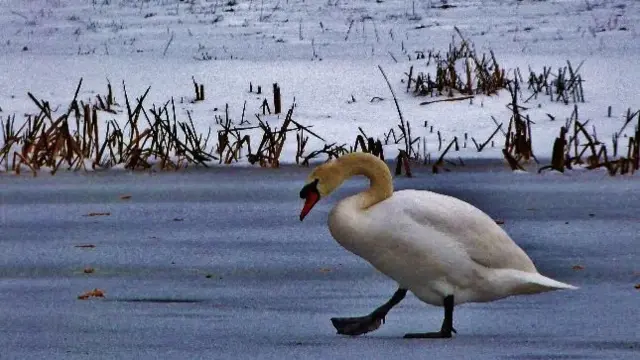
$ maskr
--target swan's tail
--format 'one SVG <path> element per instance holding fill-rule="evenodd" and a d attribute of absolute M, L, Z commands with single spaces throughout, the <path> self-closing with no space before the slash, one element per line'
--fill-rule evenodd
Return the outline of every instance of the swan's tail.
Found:
<path fill-rule="evenodd" d="M 496 275 L 504 284 L 511 288 L 508 292 L 520 294 L 532 294 L 557 290 L 573 290 L 578 289 L 578 287 L 555 280 L 537 273 L 528 272 L 511 269 L 498 269 Z"/>

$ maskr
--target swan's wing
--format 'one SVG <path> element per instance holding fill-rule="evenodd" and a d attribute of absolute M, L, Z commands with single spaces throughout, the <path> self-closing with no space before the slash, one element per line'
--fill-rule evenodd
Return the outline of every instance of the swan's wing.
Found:
<path fill-rule="evenodd" d="M 413 190 L 395 191 L 393 196 L 375 206 L 374 212 L 381 211 L 392 217 L 400 216 L 406 221 L 408 217 L 412 223 L 412 232 L 422 231 L 425 235 L 419 238 L 428 246 L 438 246 L 432 251 L 443 251 L 442 247 L 463 249 L 472 260 L 481 265 L 488 268 L 507 268 L 530 272 L 536 272 L 535 266 L 523 250 L 513 242 L 507 234 L 493 219 L 483 212 L 470 204 L 450 196 L 427 191 Z M 448 244 L 444 242 L 454 242 L 457 244 Z M 396 214 L 388 214 L 391 210 Z M 435 237 L 430 240 L 430 235 Z"/>

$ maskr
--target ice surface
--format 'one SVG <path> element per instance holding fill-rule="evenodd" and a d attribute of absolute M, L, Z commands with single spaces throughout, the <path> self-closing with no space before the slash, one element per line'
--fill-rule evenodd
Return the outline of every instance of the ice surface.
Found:
<path fill-rule="evenodd" d="M 577 290 L 513 298 L 486 304 L 466 304 L 455 309 L 455 323 L 459 334 L 449 341 L 402 340 L 404 332 L 435 330 L 441 325 L 442 309 L 422 304 L 411 296 L 389 314 L 386 324 L 375 332 L 355 339 L 336 335 L 329 317 L 363 315 L 386 300 L 394 291 L 394 283 L 372 269 L 366 262 L 349 254 L 331 239 L 325 224 L 328 210 L 338 199 L 361 189 L 367 183 L 356 178 L 319 204 L 302 224 L 298 219 L 301 204 L 298 194 L 308 170 L 286 167 L 277 171 L 237 168 L 159 174 L 96 172 L 80 176 L 68 173 L 34 178 L 0 177 L 0 340 L 2 359 L 53 358 L 162 358 L 189 359 L 383 358 L 530 359 L 552 358 L 635 359 L 640 348 L 637 316 L 639 251 L 637 244 L 640 183 L 628 177 L 611 178 L 601 172 L 572 172 L 563 176 L 519 175 L 492 165 L 475 172 L 456 172 L 434 175 L 418 170 L 415 179 L 395 178 L 396 188 L 428 189 L 460 197 L 504 221 L 504 227 L 529 254 L 543 274 L 581 287 Z M 79 301 L 76 296 L 93 288 L 105 289 L 106 299 Z M 83 217 L 90 212 L 110 212 L 110 216 Z M 96 269 L 92 275 L 82 273 L 87 265 Z M 81 244 L 94 244 L 95 248 L 75 248 Z"/>

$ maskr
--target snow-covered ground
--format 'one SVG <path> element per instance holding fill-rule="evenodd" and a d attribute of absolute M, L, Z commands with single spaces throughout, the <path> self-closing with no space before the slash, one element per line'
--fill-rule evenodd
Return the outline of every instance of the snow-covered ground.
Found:
<path fill-rule="evenodd" d="M 205 0 L 183 1 L 36 0 L 30 1 L 8 0 L 0 15 L 3 37 L 0 47 L 0 71 L 4 75 L 0 95 L 1 116 L 16 114 L 18 119 L 37 110 L 27 95 L 28 90 L 60 112 L 65 112 L 80 78 L 84 78 L 80 99 L 87 100 L 106 93 L 107 80 L 113 83 L 117 102 L 123 103 L 122 84 L 123 80 L 131 97 L 140 96 L 148 86 L 152 87 L 145 106 L 161 105 L 173 97 L 183 121 L 190 110 L 197 128 L 205 133 L 209 126 L 219 130 L 213 116 L 223 115 L 226 104 L 236 125 L 240 122 L 243 106 L 247 102 L 245 118 L 254 125 L 263 99 L 271 100 L 271 85 L 277 82 L 282 90 L 284 110 L 295 102 L 294 120 L 311 128 L 329 143 L 353 145 L 360 126 L 369 136 L 380 138 L 399 123 L 396 108 L 378 66 L 382 66 L 394 87 L 405 119 L 411 123 L 413 137 L 424 137 L 431 157 L 439 154 L 437 131 L 441 133 L 444 143 L 468 135 L 467 146 L 451 156 L 499 158 L 503 134 L 495 136 L 496 147 L 477 153 L 470 137 L 482 142 L 496 129 L 491 115 L 506 126 L 511 112 L 505 106 L 510 100 L 507 91 L 491 97 L 478 96 L 473 102 L 448 102 L 419 106 L 426 99 L 405 93 L 406 73 L 412 65 L 415 71 L 426 71 L 426 59 L 416 59 L 417 52 L 446 51 L 458 27 L 481 55 L 493 50 L 499 63 L 511 74 L 518 67 L 526 77 L 529 66 L 539 73 L 547 65 L 555 72 L 569 60 L 575 68 L 583 61 L 580 73 L 584 80 L 585 103 L 579 103 L 580 120 L 594 126 L 599 139 L 608 144 L 622 126 L 627 109 L 638 110 L 640 87 L 640 28 L 640 2 L 619 0 L 493 1 L 339 1 L 267 0 L 237 1 Z M 545 97 L 526 103 L 533 125 L 533 152 L 540 158 L 550 157 L 553 140 L 574 106 L 558 104 Z M 190 103 L 194 96 L 192 78 L 206 86 L 206 101 Z M 288 139 L 281 159 L 292 163 L 296 148 L 295 137 Z M 99 113 L 101 123 L 113 118 L 123 121 L 124 114 Z M 284 115 L 264 118 L 273 126 L 279 126 Z M 310 139 L 307 153 L 322 146 L 322 141 Z M 261 95 L 249 92 L 249 82 L 264 89 Z M 251 133 L 254 149 L 259 141 L 257 132 Z M 607 107 L 612 106 L 612 118 L 607 118 Z M 389 147 L 392 156 L 398 146 Z"/>

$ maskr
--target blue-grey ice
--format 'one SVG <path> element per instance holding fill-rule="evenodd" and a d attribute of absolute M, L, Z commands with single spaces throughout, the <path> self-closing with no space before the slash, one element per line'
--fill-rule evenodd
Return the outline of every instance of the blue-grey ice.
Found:
<path fill-rule="evenodd" d="M 337 193 L 319 203 L 302 224 L 298 218 L 302 204 L 298 194 L 310 169 L 285 167 L 278 170 L 227 168 L 150 174 L 117 172 L 30 177 L 0 176 L 0 359 L 160 358 L 165 359 L 339 359 L 343 358 L 462 359 L 637 359 L 640 353 L 639 292 L 633 286 L 639 282 L 640 182 L 634 177 L 612 177 L 598 171 L 561 175 L 513 174 L 501 165 L 435 175 L 417 168 L 415 178 L 395 177 L 395 189 L 418 188 L 453 195 L 473 204 L 504 223 L 503 227 L 533 260 L 541 273 L 581 289 L 509 298 L 490 303 L 457 306 L 454 320 L 458 334 L 447 340 L 403 340 L 405 332 L 436 329 L 442 321 L 442 308 L 424 304 L 411 295 L 390 312 L 380 330 L 358 337 L 336 335 L 330 317 L 364 315 L 387 300 L 395 289 L 395 283 L 376 271 L 369 264 L 344 250 L 331 238 L 326 225 L 327 213 L 337 200 L 368 185 L 362 178 L 349 181 Z M 78 295 L 95 287 L 105 290 L 105 299 L 77 300 Z M 84 216 L 93 212 L 109 212 L 109 216 Z M 94 267 L 95 273 L 85 274 L 83 268 Z M 93 243 L 94 248 L 74 247 Z"/>

